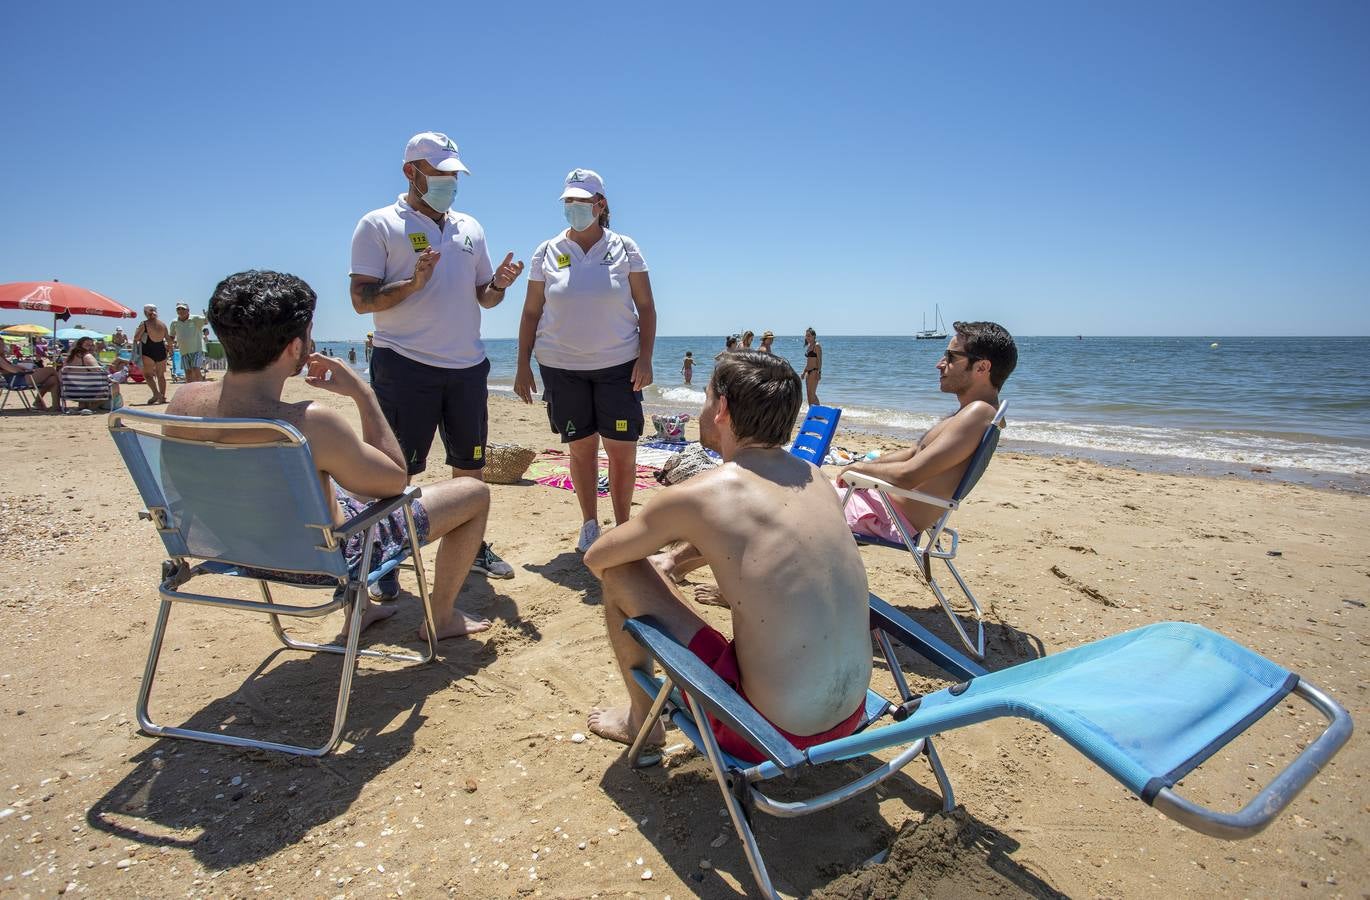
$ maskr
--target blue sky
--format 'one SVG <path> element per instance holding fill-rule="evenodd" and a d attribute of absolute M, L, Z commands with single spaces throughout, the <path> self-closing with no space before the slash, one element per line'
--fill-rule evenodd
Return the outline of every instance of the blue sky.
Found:
<path fill-rule="evenodd" d="M 462 180 L 457 205 L 484 223 L 495 261 L 508 249 L 523 259 L 563 225 L 557 197 L 566 170 L 590 166 L 605 176 L 618 230 L 637 238 L 650 264 L 664 334 L 719 334 L 748 327 L 791 335 L 811 324 L 824 334 L 910 333 L 937 302 L 947 319 L 994 318 L 1020 334 L 1370 334 L 1370 3 L 1344 2 L 669 4 L 570 7 L 563 4 L 7 4 L 0 16 L 5 133 L 0 148 L 0 282 L 56 277 L 100 290 L 131 306 L 187 299 L 198 309 L 224 274 L 256 266 L 301 274 L 321 296 L 315 336 L 338 339 L 367 331 L 346 297 L 350 236 L 358 217 L 401 193 L 400 153 L 413 131 L 443 129 L 457 141 L 474 176 Z M 513 336 L 522 302 L 522 286 L 483 320 L 486 337 Z"/>

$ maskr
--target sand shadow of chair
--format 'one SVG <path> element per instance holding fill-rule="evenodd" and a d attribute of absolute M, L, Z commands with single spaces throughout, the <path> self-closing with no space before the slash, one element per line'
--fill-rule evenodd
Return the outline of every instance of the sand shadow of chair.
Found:
<path fill-rule="evenodd" d="M 87 811 L 87 823 L 93 828 L 142 845 L 184 848 L 206 869 L 220 870 L 261 860 L 289 847 L 308 846 L 310 831 L 344 814 L 369 784 L 414 749 L 427 700 L 461 678 L 474 674 L 484 663 L 444 658 L 439 665 L 365 670 L 353 680 L 354 705 L 343 734 L 343 748 L 323 758 L 293 756 L 193 741 L 159 739 L 134 756 L 137 766 Z M 199 709 L 186 724 L 198 730 L 232 729 L 250 734 L 255 731 L 303 741 L 327 732 L 331 724 L 329 698 L 340 660 L 322 654 L 275 663 L 287 649 L 277 649 L 232 692 Z M 417 623 L 408 622 L 404 630 L 411 634 Z M 269 707 L 261 698 L 277 698 Z"/>

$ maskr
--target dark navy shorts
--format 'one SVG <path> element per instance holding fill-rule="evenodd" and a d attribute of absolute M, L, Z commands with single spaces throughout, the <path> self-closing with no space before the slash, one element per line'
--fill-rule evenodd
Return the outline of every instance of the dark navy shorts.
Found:
<path fill-rule="evenodd" d="M 632 375 L 636 359 L 616 366 L 593 370 L 568 370 L 539 365 L 544 387 L 543 396 L 552 430 L 560 435 L 563 444 L 598 434 L 612 440 L 637 441 L 642 434 L 644 425 L 641 391 L 632 390 Z"/>
<path fill-rule="evenodd" d="M 370 364 L 373 390 L 405 456 L 408 474 L 424 472 L 435 431 L 441 435 L 448 465 L 462 470 L 480 470 L 485 464 L 485 447 L 488 435 L 487 380 L 490 364 L 488 359 L 475 366 L 462 369 L 449 369 L 430 366 L 410 359 L 388 348 L 375 347 Z"/>

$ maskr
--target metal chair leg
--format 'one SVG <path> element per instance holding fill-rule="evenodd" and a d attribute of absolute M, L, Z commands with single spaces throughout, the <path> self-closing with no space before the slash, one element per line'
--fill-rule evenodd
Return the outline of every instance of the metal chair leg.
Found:
<path fill-rule="evenodd" d="M 984 629 L 983 616 L 978 603 L 965 587 L 964 583 L 950 562 L 946 560 L 957 581 L 962 586 L 971 602 L 977 630 L 976 640 L 972 641 L 946 597 L 936 579 L 929 577 L 927 582 L 949 619 L 963 645 L 978 662 L 984 660 Z"/>
<path fill-rule="evenodd" d="M 709 725 L 707 716 L 693 696 L 687 693 L 687 698 L 713 772 L 722 793 L 726 807 L 735 829 L 743 843 L 745 855 L 757 883 L 766 897 L 779 899 L 779 895 L 773 888 L 758 845 L 750 824 L 748 813 L 735 795 L 723 765 L 721 752 Z"/>
<path fill-rule="evenodd" d="M 943 798 L 943 811 L 949 812 L 955 807 L 954 793 L 948 776 L 938 754 L 935 749 L 932 737 L 927 737 L 924 744 L 924 752 L 927 757 L 931 769 L 936 779 Z"/>
<path fill-rule="evenodd" d="M 670 696 L 674 684 L 669 677 L 663 677 L 663 684 L 657 694 L 646 718 L 628 752 L 628 760 L 631 767 L 640 768 L 653 763 L 642 763 L 642 754 L 648 737 L 654 725 L 659 719 L 663 708 Z"/>

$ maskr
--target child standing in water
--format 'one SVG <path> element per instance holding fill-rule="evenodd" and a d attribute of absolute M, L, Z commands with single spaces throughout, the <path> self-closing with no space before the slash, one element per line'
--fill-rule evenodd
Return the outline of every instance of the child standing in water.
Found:
<path fill-rule="evenodd" d="M 686 385 L 692 384 L 692 379 L 694 362 L 691 351 L 687 351 L 684 358 L 681 371 Z"/>

